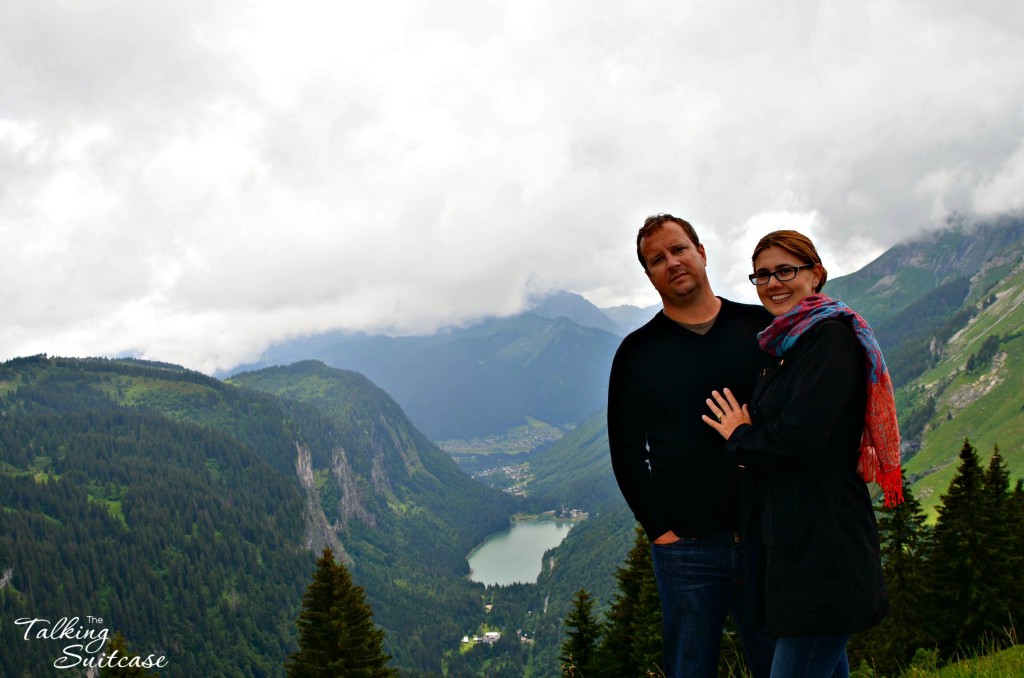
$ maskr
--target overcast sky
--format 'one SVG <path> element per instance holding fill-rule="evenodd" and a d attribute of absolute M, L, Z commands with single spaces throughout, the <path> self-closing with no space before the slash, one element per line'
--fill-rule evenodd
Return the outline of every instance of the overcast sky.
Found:
<path fill-rule="evenodd" d="M 814 236 L 833 277 L 854 271 L 899 241 L 941 224 L 951 210 L 985 215 L 1024 208 L 1024 4 L 1016 0 L 842 2 L 533 0 L 314 2 L 15 0 L 0 4 L 0 359 L 36 353 L 79 356 L 132 354 L 211 372 L 255 359 L 268 343 L 333 328 L 413 334 L 521 310 L 530 296 L 564 288 L 603 306 L 658 302 L 632 251 L 636 230 L 649 213 L 668 211 L 693 221 L 706 245 L 712 282 L 718 294 L 754 301 L 753 288 L 745 281 L 752 244 L 768 230 L 791 226 Z"/>

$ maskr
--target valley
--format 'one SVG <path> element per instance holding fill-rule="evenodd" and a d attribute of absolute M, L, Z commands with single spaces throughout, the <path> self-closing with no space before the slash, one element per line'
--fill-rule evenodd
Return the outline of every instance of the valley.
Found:
<path fill-rule="evenodd" d="M 238 670 L 252 675 L 283 675 L 282 660 L 295 648 L 295 616 L 319 551 L 329 545 L 363 588 L 402 676 L 529 675 L 539 678 L 558 675 L 557 657 L 574 592 L 585 586 L 605 611 L 617 592 L 616 573 L 633 544 L 633 522 L 611 475 L 603 410 L 609 362 L 626 326 L 650 315 L 649 309 L 605 314 L 581 297 L 562 293 L 530 312 L 426 337 L 318 336 L 271 347 L 261 364 L 215 378 L 166 363 L 128 359 L 27 356 L 0 364 L 0 612 L 3 618 L 89 616 L 124 634 L 133 648 L 169 658 L 161 676 L 201 676 Z M 1024 471 L 1024 218 L 1006 218 L 974 224 L 950 223 L 947 228 L 894 248 L 854 274 L 829 281 L 827 290 L 864 313 L 878 335 L 896 382 L 907 476 L 932 522 L 967 437 L 985 464 L 998 445 L 1013 483 Z M 536 548 L 542 565 L 535 574 L 475 581 L 467 555 L 495 534 L 515 531 L 511 517 L 552 511 L 576 521 Z M 28 644 L 10 625 L 0 625 L 0 675 L 17 675 L 52 662 L 61 647 L 42 640 Z M 521 545 L 514 552 L 533 562 Z"/>

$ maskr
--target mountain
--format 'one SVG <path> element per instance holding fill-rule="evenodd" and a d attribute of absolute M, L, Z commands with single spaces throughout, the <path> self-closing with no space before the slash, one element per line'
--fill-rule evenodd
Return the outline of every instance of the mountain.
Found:
<path fill-rule="evenodd" d="M 985 284 L 987 271 L 998 270 L 1015 259 L 1024 239 L 1024 219 L 1019 215 L 1006 215 L 990 220 L 972 220 L 962 215 L 954 215 L 948 219 L 945 226 L 912 240 L 895 246 L 855 273 L 827 282 L 828 293 L 847 302 L 872 323 L 878 323 L 894 316 L 936 288 L 957 278 L 984 274 L 978 284 Z"/>
<path fill-rule="evenodd" d="M 642 308 L 630 305 L 623 305 L 612 307 L 598 307 L 578 294 L 562 291 L 550 293 L 533 301 L 528 312 L 547 318 L 565 317 L 582 326 L 605 330 L 622 337 L 649 321 L 662 307 L 660 303 Z"/>
<path fill-rule="evenodd" d="M 893 376 L 904 443 L 905 466 L 915 494 L 926 509 L 934 509 L 954 473 L 957 455 L 965 438 L 969 438 L 984 462 L 998 444 L 1013 478 L 1024 477 L 1024 406 L 1019 389 L 1024 371 L 1024 311 L 1024 215 L 1007 215 L 989 220 L 970 220 L 961 216 L 952 218 L 944 228 L 893 248 L 857 272 L 828 284 L 827 292 L 841 298 L 863 314 L 874 327 Z"/>
<path fill-rule="evenodd" d="M 367 591 L 377 622 L 387 630 L 387 646 L 404 674 L 440 673 L 442 655 L 479 619 L 483 586 L 469 581 L 465 555 L 488 534 L 503 528 L 519 503 L 472 480 L 410 424 L 392 399 L 362 376 L 313 362 L 241 375 L 231 385 L 175 366 L 135 361 L 36 357 L 0 364 L 0 507 L 0 618 L 99 618 L 111 634 L 121 630 L 135 650 L 168 656 L 167 676 L 283 675 L 282 661 L 294 647 L 294 621 L 319 548 L 329 543 Z M 61 652 L 61 643 L 26 641 L 22 629 L 0 624 L 0 675 L 22 675 L 32 667 L 50 665 Z"/>
<path fill-rule="evenodd" d="M 933 509 L 955 473 L 957 453 L 965 438 L 969 438 L 982 460 L 987 461 L 994 447 L 999 446 L 1012 479 L 1024 477 L 1024 398 L 1020 389 L 1024 381 L 1024 257 L 1018 252 L 1016 263 L 994 283 L 981 272 L 972 281 L 972 291 L 965 304 L 974 312 L 968 321 L 937 349 L 940 358 L 929 368 L 897 392 L 903 404 L 900 414 L 915 415 L 912 433 L 920 431 L 912 442 L 916 450 L 905 466 L 914 481 L 913 488 L 925 508 Z"/>
<path fill-rule="evenodd" d="M 470 528 L 468 536 L 445 534 L 453 529 L 463 530 L 482 516 L 490 516 L 485 522 L 487 529 L 505 527 L 509 515 L 514 511 L 515 501 L 503 493 L 492 491 L 463 474 L 449 456 L 434 445 L 410 423 L 393 399 L 361 374 L 335 369 L 314 360 L 235 375 L 227 383 L 281 397 L 285 401 L 311 406 L 333 426 L 343 444 L 334 448 L 331 458 L 319 464 L 313 459 L 314 470 L 343 478 L 340 501 L 347 512 L 340 515 L 341 526 L 379 528 L 441 544 L 458 543 L 448 567 L 457 574 L 466 574 L 465 555 L 487 532 Z M 437 566 L 436 554 L 429 565 Z M 351 466 L 351 474 L 343 469 Z"/>
<path fill-rule="evenodd" d="M 549 319 L 530 313 L 507 318 L 490 319 L 468 328 L 455 329 L 429 336 L 391 337 L 380 335 L 352 335 L 335 332 L 290 342 L 268 349 L 261 365 L 285 364 L 314 358 L 332 366 L 360 372 L 389 393 L 400 404 L 416 427 L 433 440 L 464 439 L 503 432 L 526 423 L 529 417 L 552 425 L 572 424 L 596 412 L 605 405 L 609 364 L 621 338 L 610 332 L 580 325 L 564 316 Z"/>
<path fill-rule="evenodd" d="M 580 295 L 563 291 L 556 291 L 531 301 L 529 312 L 544 318 L 553 319 L 564 317 L 583 327 L 598 329 L 615 334 L 620 334 L 620 328 L 617 322 L 606 313 Z"/>
<path fill-rule="evenodd" d="M 651 320 L 656 313 L 660 312 L 662 306 L 657 304 L 642 308 L 630 305 L 602 308 L 602 312 L 615 323 L 620 336 L 624 336 Z"/>

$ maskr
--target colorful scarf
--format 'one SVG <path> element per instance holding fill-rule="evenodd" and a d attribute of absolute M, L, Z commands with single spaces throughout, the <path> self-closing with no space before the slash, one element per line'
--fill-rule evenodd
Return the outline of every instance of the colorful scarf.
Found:
<path fill-rule="evenodd" d="M 834 318 L 848 318 L 851 322 L 856 336 L 868 356 L 867 383 L 867 404 L 865 416 L 865 428 L 861 440 L 858 472 L 866 482 L 876 482 L 883 488 L 885 507 L 891 507 L 903 502 L 900 457 L 900 439 L 892 383 L 879 346 L 871 329 L 862 317 L 842 302 L 833 300 L 824 294 L 815 294 L 804 298 L 790 311 L 778 317 L 757 337 L 761 348 L 773 356 L 780 357 L 786 354 L 804 333 L 821 321 Z"/>

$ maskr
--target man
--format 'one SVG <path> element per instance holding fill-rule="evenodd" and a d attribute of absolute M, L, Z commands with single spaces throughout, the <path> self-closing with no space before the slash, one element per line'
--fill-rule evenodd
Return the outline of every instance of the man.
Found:
<path fill-rule="evenodd" d="M 690 223 L 666 213 L 647 218 L 637 237 L 637 257 L 662 300 L 664 310 L 623 340 L 613 361 L 609 387 L 608 430 L 612 464 L 621 492 L 652 543 L 653 560 L 663 614 L 665 676 L 716 676 L 724 618 L 730 610 L 741 634 L 748 665 L 755 677 L 770 675 L 773 639 L 755 629 L 755 609 L 758 599 L 759 542 L 741 519 L 740 470 L 728 466 L 722 459 L 723 441 L 701 418 L 711 391 L 729 387 L 740 402 L 749 402 L 755 380 L 767 361 L 755 338 L 773 319 L 762 306 L 740 304 L 716 297 L 706 275 L 707 253 Z"/>

